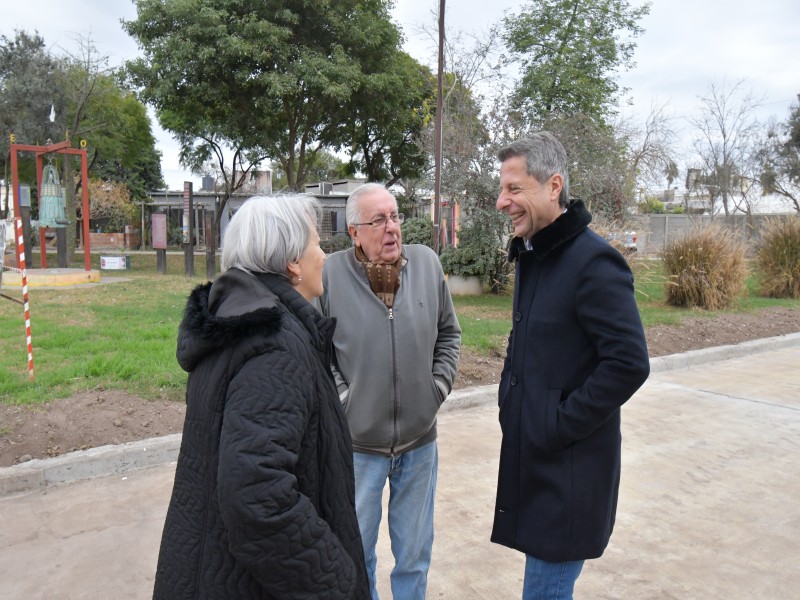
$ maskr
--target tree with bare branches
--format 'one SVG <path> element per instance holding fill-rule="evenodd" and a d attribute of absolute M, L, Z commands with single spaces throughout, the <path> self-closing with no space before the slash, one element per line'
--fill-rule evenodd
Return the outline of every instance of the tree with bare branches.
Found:
<path fill-rule="evenodd" d="M 703 174 L 703 179 L 713 205 L 717 200 L 721 201 L 726 217 L 733 211 L 733 197 L 740 188 L 740 172 L 748 156 L 752 151 L 760 125 L 754 115 L 754 110 L 760 106 L 762 99 L 753 92 L 745 90 L 743 79 L 730 86 L 724 81 L 720 84 L 711 81 L 708 92 L 700 98 L 699 114 L 689 119 L 696 132 L 693 146 Z"/>
<path fill-rule="evenodd" d="M 638 126 L 629 121 L 620 121 L 614 125 L 615 135 L 627 148 L 626 160 L 628 165 L 627 173 L 628 185 L 632 198 L 634 190 L 646 189 L 661 181 L 667 171 L 669 183 L 677 177 L 677 166 L 673 159 L 675 155 L 676 136 L 673 124 L 674 119 L 667 114 L 668 103 L 658 105 L 653 104 L 643 126 Z"/>

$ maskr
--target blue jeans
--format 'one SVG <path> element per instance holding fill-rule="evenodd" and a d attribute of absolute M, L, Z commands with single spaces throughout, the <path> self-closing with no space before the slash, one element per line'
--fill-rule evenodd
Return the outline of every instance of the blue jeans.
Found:
<path fill-rule="evenodd" d="M 379 600 L 376 585 L 376 547 L 382 513 L 382 494 L 388 477 L 390 488 L 388 511 L 388 521 L 392 552 L 396 561 L 391 574 L 391 587 L 394 600 L 424 600 L 426 593 L 428 568 L 430 564 L 433 540 L 434 499 L 437 478 L 438 458 L 438 448 L 436 441 L 394 457 L 389 457 L 356 452 L 354 458 L 356 497 L 356 510 L 361 533 L 367 571 L 373 600 Z"/>
<path fill-rule="evenodd" d="M 526 555 L 526 561 L 522 600 L 572 600 L 574 585 L 582 569 L 584 560 L 555 563 L 548 562 Z"/>

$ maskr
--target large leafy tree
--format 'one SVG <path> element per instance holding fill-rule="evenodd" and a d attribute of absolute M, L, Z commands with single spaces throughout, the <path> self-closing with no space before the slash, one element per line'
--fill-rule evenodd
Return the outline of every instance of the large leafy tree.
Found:
<path fill-rule="evenodd" d="M 56 56 L 47 51 L 44 40 L 39 35 L 18 31 L 14 39 L 2 38 L 0 45 L 0 118 L 3 130 L 2 141 L 3 178 L 9 185 L 8 157 L 8 132 L 14 132 L 18 143 L 38 145 L 65 140 L 67 136 L 72 140 L 87 139 L 90 176 L 121 183 L 138 199 L 146 199 L 146 190 L 162 185 L 160 157 L 144 106 L 122 83 L 115 70 L 108 67 L 108 59 L 97 53 L 89 39 L 77 38 L 78 50 L 75 54 L 65 53 Z M 63 157 L 51 157 L 59 165 L 67 192 L 68 215 L 76 215 L 75 195 L 79 190 L 79 179 L 76 175 L 77 164 Z M 19 165 L 22 180 L 33 181 L 33 160 L 22 160 Z M 74 247 L 75 228 L 67 228 L 69 247 Z M 74 180 L 76 185 L 65 185 Z"/>
<path fill-rule="evenodd" d="M 342 125 L 342 147 L 350 152 L 349 174 L 363 173 L 369 181 L 380 181 L 389 187 L 401 179 L 418 177 L 427 165 L 427 154 L 421 140 L 425 126 L 432 120 L 435 103 L 435 87 L 431 71 L 404 52 L 395 53 L 375 55 L 368 67 L 371 72 L 363 75 L 355 94 L 339 117 Z"/>
<path fill-rule="evenodd" d="M 636 37 L 644 31 L 638 24 L 641 18 L 649 13 L 649 2 L 635 8 L 626 0 L 529 0 L 519 13 L 509 15 L 503 21 L 505 29 L 504 38 L 511 59 L 520 65 L 521 77 L 513 93 L 512 103 L 523 115 L 528 123 L 537 126 L 550 114 L 582 114 L 601 124 L 613 111 L 620 90 L 615 78 L 618 71 L 632 66 Z"/>
<path fill-rule="evenodd" d="M 249 2 L 237 0 L 137 0 L 138 19 L 124 23 L 124 27 L 139 43 L 145 56 L 128 64 L 133 81 L 142 88 L 143 97 L 155 106 L 162 124 L 177 137 L 183 148 L 181 159 L 186 166 L 197 167 L 213 155 L 234 154 L 233 170 L 229 187 L 238 185 L 236 158 L 243 169 L 259 163 L 268 157 L 280 161 L 291 189 L 300 189 L 306 176 L 306 156 L 321 146 L 337 146 L 342 140 L 337 118 L 349 104 L 366 75 L 362 67 L 378 55 L 396 55 L 401 36 L 389 18 L 387 2 L 380 0 L 355 1 L 296 0 Z"/>
<path fill-rule="evenodd" d="M 348 176 L 348 165 L 339 157 L 324 149 L 320 149 L 313 153 L 306 162 L 307 178 L 307 183 L 314 183 L 329 182 L 335 180 L 344 178 Z M 271 166 L 272 172 L 272 179 L 273 189 L 277 191 L 282 191 L 288 189 L 288 181 L 282 165 L 279 161 L 274 161 Z"/>
<path fill-rule="evenodd" d="M 98 53 L 90 39 L 78 38 L 78 52 L 61 57 L 61 70 L 57 73 L 56 85 L 65 92 L 60 106 L 55 107 L 55 119 L 65 137 L 86 140 L 90 166 L 90 175 L 105 177 L 112 181 L 121 182 L 140 199 L 146 198 L 144 187 L 159 187 L 162 180 L 160 165 L 160 154 L 155 148 L 155 139 L 144 107 L 121 82 L 121 77 L 117 69 L 109 67 L 107 56 Z M 78 166 L 70 156 L 65 156 L 63 169 L 66 192 L 66 207 L 68 216 L 77 214 L 80 179 L 77 175 Z M 75 227 L 67 227 L 68 248 L 75 248 Z M 66 185 L 73 180 L 76 185 Z"/>
<path fill-rule="evenodd" d="M 156 148 L 156 143 L 145 107 L 132 92 L 120 86 L 113 77 L 105 77 L 97 82 L 97 88 L 102 91 L 92 98 L 88 109 L 87 126 L 96 129 L 87 132 L 91 174 L 105 181 L 112 181 L 125 184 L 133 199 L 146 201 L 148 191 L 161 188 L 164 184 L 161 171 L 161 153 Z M 101 131 L 101 135 L 96 134 L 97 129 Z"/>
<path fill-rule="evenodd" d="M 10 134 L 15 134 L 17 143 L 42 145 L 50 138 L 57 139 L 57 128 L 48 120 L 53 103 L 60 105 L 61 92 L 54 84 L 60 66 L 59 61 L 48 52 L 44 40 L 38 33 L 30 34 L 24 31 L 16 31 L 13 38 L 0 35 L 0 164 L 3 170 L 0 174 L 5 184 L 7 199 L 11 184 L 10 161 Z M 20 166 L 22 180 L 33 180 L 33 162 L 23 162 Z M 7 206 L 0 218 L 6 218 Z"/>
<path fill-rule="evenodd" d="M 339 146 L 343 141 L 339 118 L 349 106 L 368 72 L 365 68 L 375 56 L 397 54 L 401 35 L 389 17 L 387 0 L 186 0 L 136 0 L 138 18 L 122 25 L 138 42 L 145 56 L 128 64 L 129 74 L 147 102 L 154 106 L 162 126 L 173 134 L 181 145 L 180 162 L 197 173 L 213 161 L 223 179 L 218 216 L 222 214 L 230 195 L 247 181 L 247 173 L 270 158 L 279 161 L 290 189 L 301 190 L 308 172 L 308 160 L 321 148 Z M 207 249 L 207 274 L 214 265 L 213 246 Z M 217 223 L 213 224 L 209 239 L 214 241 Z"/>

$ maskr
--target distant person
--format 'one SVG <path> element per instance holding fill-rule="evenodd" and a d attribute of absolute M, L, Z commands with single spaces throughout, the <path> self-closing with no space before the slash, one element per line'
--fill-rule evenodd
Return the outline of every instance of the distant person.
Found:
<path fill-rule="evenodd" d="M 324 317 L 309 303 L 322 293 L 322 271 L 325 258 L 316 229 L 317 201 L 311 196 L 252 197 L 236 212 L 225 232 L 221 257 L 223 273 L 212 283 L 199 286 L 190 295 L 179 330 L 177 355 L 180 365 L 188 372 L 187 409 L 173 492 L 164 528 L 154 588 L 155 599 L 369 599 L 368 583 L 355 511 L 351 439 L 329 367 L 334 320 Z"/>
<path fill-rule="evenodd" d="M 424 245 L 401 245 L 401 218 L 395 197 L 381 184 L 369 183 L 357 188 L 347 200 L 346 221 L 355 246 L 328 257 L 323 276 L 325 292 L 320 301 L 325 314 L 337 319 L 334 345 L 339 389 L 353 438 L 357 509 L 372 597 L 377 600 L 376 575 L 376 546 L 382 513 L 382 495 L 387 479 L 389 483 L 388 524 L 395 564 L 390 580 L 394 600 L 425 599 L 433 539 L 434 505 L 438 460 L 436 414 L 451 390 L 455 377 L 460 348 L 461 332 L 438 256 Z"/>
<path fill-rule="evenodd" d="M 549 132 L 538 132 L 501 150 L 500 193 L 495 207 L 511 218 L 514 232 L 508 259 L 516 262 L 512 328 L 499 388 L 499 412 L 502 440 L 492 541 L 526 553 L 523 600 L 569 600 L 585 560 L 602 556 L 613 530 L 618 496 L 621 451 L 620 408 L 645 381 L 649 373 L 648 349 L 634 296 L 633 275 L 621 254 L 587 227 L 592 218 L 581 200 L 569 200 L 567 158 L 562 144 Z"/>

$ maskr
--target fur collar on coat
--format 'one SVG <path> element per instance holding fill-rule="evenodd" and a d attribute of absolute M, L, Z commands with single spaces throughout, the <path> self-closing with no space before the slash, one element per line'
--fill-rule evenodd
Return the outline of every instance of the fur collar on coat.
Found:
<path fill-rule="evenodd" d="M 293 313 L 309 333 L 311 341 L 318 351 L 322 351 L 335 326 L 335 320 L 323 316 L 309 303 L 282 277 L 271 274 L 252 274 L 233 268 L 224 273 L 212 283 L 203 284 L 194 289 L 188 300 L 179 330 L 176 356 L 182 368 L 189 373 L 208 354 L 239 343 L 244 339 L 253 336 L 264 338 L 281 330 L 287 313 Z"/>

